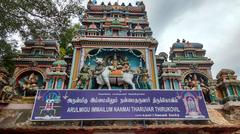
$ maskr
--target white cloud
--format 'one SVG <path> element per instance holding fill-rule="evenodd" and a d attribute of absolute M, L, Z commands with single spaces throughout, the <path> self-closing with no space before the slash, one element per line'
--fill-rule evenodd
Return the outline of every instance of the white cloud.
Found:
<path fill-rule="evenodd" d="M 240 60 L 236 60 L 240 55 L 239 51 L 240 47 L 239 43 L 240 41 L 240 31 L 240 1 L 236 0 L 230 0 L 232 1 L 224 0 L 220 1 L 214 0 L 203 1 L 202 3 L 192 3 L 189 5 L 184 6 L 178 3 L 180 5 L 173 5 L 174 8 L 169 11 L 163 11 L 165 10 L 169 10 L 169 3 L 173 4 L 171 0 L 162 2 L 158 1 L 146 2 L 146 6 L 151 7 L 151 11 L 148 13 L 150 21 L 154 34 L 156 38 L 159 42 L 158 52 L 164 51 L 168 53 L 170 50 L 170 48 L 177 38 L 189 40 L 191 42 L 197 42 L 202 43 L 207 51 L 207 56 L 212 59 L 215 63 L 212 70 L 214 78 L 221 68 L 227 68 L 234 69 L 239 75 L 240 71 Z M 157 5 L 160 4 L 166 4 L 167 8 L 163 10 L 158 9 L 165 5 Z M 185 0 L 179 0 L 182 2 L 188 2 Z M 163 14 L 159 13 L 160 10 Z"/>

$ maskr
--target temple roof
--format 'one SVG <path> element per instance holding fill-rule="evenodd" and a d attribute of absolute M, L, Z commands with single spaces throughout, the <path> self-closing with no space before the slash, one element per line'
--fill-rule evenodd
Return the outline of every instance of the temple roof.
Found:
<path fill-rule="evenodd" d="M 191 48 L 202 49 L 203 47 L 204 46 L 200 43 L 183 43 L 177 42 L 173 44 L 172 48 L 182 49 L 183 48 Z"/>
<path fill-rule="evenodd" d="M 116 41 L 121 42 L 126 40 L 126 42 L 133 42 L 138 41 L 136 42 L 151 43 L 147 46 L 156 46 L 157 42 L 152 36 L 152 32 L 147 18 L 147 14 L 145 10 L 145 6 L 143 2 L 136 2 L 136 5 L 120 3 L 110 2 L 106 5 L 104 2 L 100 2 L 100 4 L 96 4 L 93 0 L 89 0 L 85 13 L 81 21 L 84 26 L 79 29 L 79 34 L 75 36 L 72 40 L 74 42 L 82 42 L 87 41 L 83 44 L 86 45 L 90 41 Z M 143 40 L 139 40 L 141 37 Z M 132 43 L 127 43 L 130 44 Z M 89 44 L 92 45 L 94 44 Z M 105 44 L 100 44 L 103 45 Z"/>
<path fill-rule="evenodd" d="M 112 22 L 112 25 L 120 25 L 121 23 L 118 19 L 114 19 Z"/>
<path fill-rule="evenodd" d="M 66 67 L 67 65 L 66 61 L 62 60 L 58 60 L 56 61 L 52 64 L 54 67 L 55 67 L 59 65 L 63 66 L 61 67 Z"/>
<path fill-rule="evenodd" d="M 140 30 L 139 31 L 144 29 L 138 24 L 134 29 L 136 30 Z"/>
<path fill-rule="evenodd" d="M 223 75 L 228 75 L 229 74 L 234 75 L 235 73 L 233 70 L 229 69 L 221 69 L 221 71 L 217 74 L 217 78 L 219 78 Z"/>
<path fill-rule="evenodd" d="M 55 40 L 43 40 L 43 42 L 45 45 L 54 46 L 58 44 L 59 43 Z M 38 42 L 37 41 L 37 40 L 27 40 L 25 43 L 25 45 L 33 45 Z"/>
<path fill-rule="evenodd" d="M 92 23 L 89 27 L 89 29 L 97 29 L 97 25 L 96 27 L 95 23 Z"/>
<path fill-rule="evenodd" d="M 148 26 L 144 28 L 145 32 L 152 32 L 150 27 Z"/>
<path fill-rule="evenodd" d="M 89 1 L 87 6 L 89 11 L 98 12 L 102 12 L 108 10 L 106 11 L 117 10 L 134 13 L 141 13 L 145 12 L 145 6 L 143 2 L 138 2 L 137 1 L 136 6 L 132 6 L 131 2 L 130 4 L 129 2 L 128 6 L 126 6 L 125 5 L 123 2 L 120 6 L 118 2 L 116 2 L 112 5 L 110 1 L 109 2 L 106 6 L 104 3 L 102 3 L 98 5 L 94 3 L 91 0 Z"/>
<path fill-rule="evenodd" d="M 161 65 L 163 65 L 163 67 L 176 67 L 176 63 L 172 62 L 165 62 Z"/>

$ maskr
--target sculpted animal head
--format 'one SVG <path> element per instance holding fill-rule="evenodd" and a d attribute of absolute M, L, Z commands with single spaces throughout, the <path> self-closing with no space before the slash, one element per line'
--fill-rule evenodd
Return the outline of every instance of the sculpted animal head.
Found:
<path fill-rule="evenodd" d="M 102 65 L 104 63 L 103 58 L 96 58 L 96 62 L 98 65 Z"/>

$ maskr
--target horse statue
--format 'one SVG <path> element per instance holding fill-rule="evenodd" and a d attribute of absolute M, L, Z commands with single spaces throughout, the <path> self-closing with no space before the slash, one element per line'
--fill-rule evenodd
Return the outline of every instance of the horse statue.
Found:
<path fill-rule="evenodd" d="M 99 85 L 99 88 L 97 89 L 103 89 L 101 88 L 105 85 L 107 85 L 108 89 L 111 89 L 110 78 L 115 78 L 121 80 L 125 83 L 130 84 L 132 87 L 132 89 L 136 89 L 135 86 L 135 85 L 132 81 L 134 75 L 130 71 L 126 72 L 121 70 L 120 71 L 114 66 L 104 66 L 104 63 L 103 58 L 96 58 L 96 64 L 97 64 L 95 68 L 95 72 L 97 84 Z M 115 71 L 120 72 L 117 77 L 115 76 L 113 72 Z"/>

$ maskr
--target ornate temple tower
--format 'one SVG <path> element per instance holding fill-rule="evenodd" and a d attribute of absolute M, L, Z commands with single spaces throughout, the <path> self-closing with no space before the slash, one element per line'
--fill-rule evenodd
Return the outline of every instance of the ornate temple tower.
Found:
<path fill-rule="evenodd" d="M 181 71 L 176 67 L 176 63 L 170 62 L 164 62 L 162 65 L 162 72 L 164 73 L 162 73 L 159 81 L 163 82 L 160 84 L 162 85 L 161 88 L 164 89 L 173 89 L 175 90 L 182 89 L 181 78 Z"/>
<path fill-rule="evenodd" d="M 137 2 L 135 7 L 131 3 L 126 6 L 123 2 L 120 6 L 117 2 L 113 4 L 109 2 L 106 6 L 103 2 L 99 5 L 96 4 L 89 0 L 86 11 L 82 21 L 82 25 L 79 31 L 79 35 L 75 36 L 72 42 L 74 49 L 73 59 L 70 80 L 68 88 L 80 88 L 95 89 L 99 88 L 126 89 L 157 89 L 158 85 L 157 70 L 156 66 L 155 53 L 158 43 L 152 36 L 152 32 L 150 28 L 145 9 L 145 6 L 143 2 Z"/>
<path fill-rule="evenodd" d="M 226 103 L 228 101 L 233 101 L 240 100 L 240 80 L 237 79 L 237 76 L 233 70 L 227 69 L 223 69 L 218 73 L 217 77 L 216 92 L 217 90 L 216 96 L 217 94 L 217 98 L 219 98 L 220 103 Z"/>
<path fill-rule="evenodd" d="M 160 89 L 173 89 L 175 90 L 182 89 L 181 78 L 181 70 L 178 69 L 176 65 L 176 63 L 170 62 L 168 62 L 168 55 L 164 52 L 162 52 L 157 55 L 156 54 L 156 58 L 158 73 L 159 83 Z"/>
<path fill-rule="evenodd" d="M 210 89 L 213 85 L 213 80 L 211 72 L 211 68 L 213 64 L 213 61 L 207 57 L 205 57 L 206 50 L 203 49 L 203 45 L 199 43 L 191 43 L 187 41 L 187 42 L 183 39 L 181 43 L 179 39 L 178 39 L 176 43 L 173 44 L 170 50 L 170 55 L 169 59 L 170 59 L 172 63 L 171 64 L 167 63 L 168 64 L 167 66 L 171 65 L 170 67 L 171 69 L 166 73 L 170 79 L 165 80 L 164 78 L 165 76 L 160 77 L 160 86 L 164 87 L 165 88 L 170 88 L 174 87 L 175 84 L 177 88 L 177 83 L 181 83 L 182 84 L 178 84 L 179 88 L 193 90 L 202 90 L 203 93 L 206 101 L 210 103 L 211 99 L 209 95 L 210 91 Z M 169 70 L 165 66 L 165 69 L 164 67 L 160 70 Z M 181 72 L 179 77 L 178 73 Z M 175 73 L 168 72 L 171 71 Z"/>
<path fill-rule="evenodd" d="M 41 88 L 44 88 L 45 84 L 46 74 L 46 69 L 51 67 L 53 62 L 57 60 L 56 59 L 59 54 L 59 46 L 56 40 L 44 40 L 40 37 L 36 40 L 29 40 L 25 42 L 25 46 L 23 47 L 22 48 L 22 52 L 18 57 L 14 59 L 16 67 L 13 76 L 16 81 L 16 88 L 22 89 L 26 91 L 27 89 L 34 90 Z"/>
<path fill-rule="evenodd" d="M 44 88 L 49 89 L 65 89 L 67 84 L 66 83 L 67 79 L 68 81 L 68 76 L 66 72 L 67 68 L 67 63 L 63 60 L 59 60 L 55 61 L 52 65 L 54 65 L 49 69 L 51 70 L 47 70 L 47 72 L 46 87 Z"/>
<path fill-rule="evenodd" d="M 203 49 L 203 45 L 199 43 L 193 43 L 187 42 L 183 39 L 182 43 L 178 38 L 177 42 L 172 45 L 170 52 L 170 60 L 175 63 L 176 63 L 177 68 L 181 70 L 182 76 L 181 80 L 182 80 L 183 87 L 189 88 L 192 89 L 192 88 L 197 89 L 197 85 L 201 84 L 201 87 L 208 87 L 210 83 L 213 79 L 212 80 L 211 68 L 213 64 L 213 61 L 207 57 L 205 57 L 206 50 Z"/>

